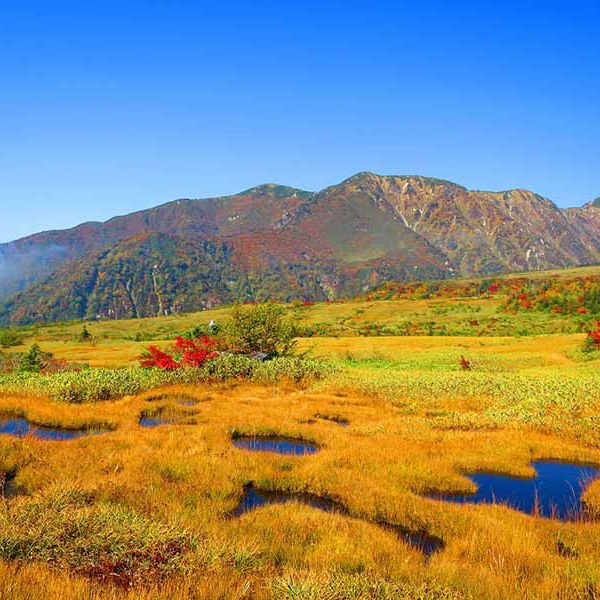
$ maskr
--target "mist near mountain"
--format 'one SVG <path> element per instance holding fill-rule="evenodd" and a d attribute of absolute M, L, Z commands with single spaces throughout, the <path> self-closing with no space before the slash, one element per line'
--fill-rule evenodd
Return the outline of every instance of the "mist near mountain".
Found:
<path fill-rule="evenodd" d="M 0 297 L 4 297 L 22 289 L 41 276 L 52 272 L 57 264 L 61 263 L 68 255 L 67 248 L 56 244 L 43 245 L 27 247 L 16 251 L 8 244 L 0 245 Z"/>
<path fill-rule="evenodd" d="M 416 176 L 381 176 L 365 171 L 316 193 L 270 183 L 230 196 L 207 199 L 182 199 L 100 223 L 86 223 L 68 230 L 45 232 L 0 246 L 0 323 L 11 324 L 82 318 L 134 318 L 190 311 L 229 302 L 274 299 L 283 301 L 336 299 L 363 293 L 391 280 L 425 280 L 577 266 L 600 262 L 600 207 L 593 201 L 579 208 L 561 209 L 548 199 L 525 189 L 494 192 L 471 190 L 446 180 Z"/>

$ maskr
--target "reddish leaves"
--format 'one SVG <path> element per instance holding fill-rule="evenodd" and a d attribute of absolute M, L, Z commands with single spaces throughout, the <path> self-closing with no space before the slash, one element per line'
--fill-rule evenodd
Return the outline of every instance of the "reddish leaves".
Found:
<path fill-rule="evenodd" d="M 588 333 L 587 343 L 588 345 L 596 348 L 600 348 L 600 320 L 596 324 L 596 329 Z"/>
<path fill-rule="evenodd" d="M 472 365 L 470 361 L 462 355 L 461 354 L 459 361 L 460 368 L 463 370 L 470 370 L 472 369 Z"/>
<path fill-rule="evenodd" d="M 216 341 L 210 337 L 204 336 L 197 340 L 186 340 L 183 338 L 177 338 L 175 345 L 177 347 L 183 347 L 182 365 L 194 367 L 201 367 L 206 361 L 217 357 L 219 353 L 215 351 Z"/>
<path fill-rule="evenodd" d="M 219 353 L 215 350 L 216 346 L 216 341 L 210 337 L 204 336 L 194 340 L 181 337 L 177 337 L 170 352 L 166 352 L 161 350 L 155 346 L 150 346 L 140 360 L 142 368 L 151 368 L 155 367 L 165 370 L 174 370 L 184 366 L 189 367 L 201 367 L 206 361 L 217 357 Z"/>
<path fill-rule="evenodd" d="M 145 354 L 141 357 L 140 361 L 142 367 L 147 368 L 157 367 L 166 370 L 173 370 L 179 368 L 181 365 L 170 355 L 164 352 L 155 346 L 149 346 Z"/>

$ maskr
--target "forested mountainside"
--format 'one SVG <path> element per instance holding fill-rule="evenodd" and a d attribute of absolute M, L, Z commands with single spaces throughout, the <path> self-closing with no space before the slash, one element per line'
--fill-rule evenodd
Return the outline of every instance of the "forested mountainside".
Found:
<path fill-rule="evenodd" d="M 100 223 L 86 223 L 69 230 L 44 232 L 0 246 L 0 323 L 15 324 L 62 319 L 143 317 L 197 309 L 225 302 L 272 299 L 318 300 L 355 295 L 394 280 L 419 280 L 576 266 L 600 262 L 600 206 L 597 200 L 578 208 L 561 210 L 549 200 L 525 189 L 500 192 L 471 191 L 449 181 L 415 176 L 383 176 L 363 172 L 317 193 L 273 184 L 262 185 L 232 196 L 197 200 L 183 199 Z"/>

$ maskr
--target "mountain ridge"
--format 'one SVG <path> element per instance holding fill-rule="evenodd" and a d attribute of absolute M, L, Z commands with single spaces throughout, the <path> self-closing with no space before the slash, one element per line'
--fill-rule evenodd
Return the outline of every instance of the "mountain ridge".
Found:
<path fill-rule="evenodd" d="M 447 180 L 421 176 L 386 176 L 364 171 L 317 192 L 271 183 L 262 184 L 232 195 L 203 199 L 182 198 L 101 222 L 92 220 L 69 229 L 42 232 L 0 245 L 0 322 L 8 324 L 72 318 L 111 318 L 148 315 L 200 308 L 208 304 L 269 298 L 319 300 L 360 293 L 389 280 L 439 278 L 576 266 L 600 262 L 600 207 L 590 202 L 579 208 L 561 209 L 550 200 L 529 190 L 517 189 L 496 192 L 473 190 Z M 165 278 L 148 275 L 153 260 Z M 148 301 L 133 301 L 130 291 L 137 287 L 137 296 L 148 295 Z M 87 276 L 95 270 L 105 273 L 102 281 Z M 135 268 L 146 273 L 145 278 L 135 277 Z M 116 309 L 110 295 L 120 299 Z"/>

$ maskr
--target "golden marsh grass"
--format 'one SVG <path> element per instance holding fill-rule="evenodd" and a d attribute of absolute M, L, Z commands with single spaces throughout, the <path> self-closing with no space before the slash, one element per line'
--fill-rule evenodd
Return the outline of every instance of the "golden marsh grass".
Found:
<path fill-rule="evenodd" d="M 2 437 L 2 468 L 17 468 L 16 485 L 25 495 L 3 503 L 8 515 L 27 510 L 27 504 L 61 490 L 86 490 L 93 503 L 124 507 L 147 520 L 183 531 L 195 540 L 171 576 L 160 582 L 149 580 L 137 597 L 166 597 L 154 587 L 160 583 L 172 598 L 397 597 L 422 589 L 425 597 L 522 598 L 585 598 L 598 576 L 600 524 L 566 523 L 529 516 L 501 506 L 459 506 L 424 498 L 422 494 L 432 490 L 467 493 L 474 485 L 460 473 L 482 469 L 524 476 L 531 475 L 530 461 L 543 458 L 600 463 L 600 449 L 572 439 L 545 434 L 523 425 L 492 430 L 439 429 L 434 416 L 407 413 L 385 400 L 358 394 L 241 384 L 175 387 L 142 395 L 112 402 L 72 406 L 35 398 L 5 397 L 0 400 L 0 412 L 18 412 L 37 422 L 73 428 L 103 422 L 115 430 L 62 443 Z M 85 578 L 64 579 L 69 557 L 55 557 L 54 569 L 30 564 L 16 573 L 11 562 L 3 564 L 1 577 L 9 579 L 13 597 L 40 597 L 62 587 L 65 597 L 127 597 L 135 592 L 95 585 Z M 260 508 L 237 519 L 227 518 L 249 480 L 265 488 L 327 495 L 347 506 L 352 516 L 330 515 L 295 503 Z M 322 451 L 303 457 L 248 452 L 231 447 L 231 431 L 260 435 L 273 433 L 315 441 Z M 389 532 L 368 522 L 382 519 L 441 537 L 447 546 L 426 563 L 420 553 Z M 139 416 L 152 405 L 186 413 L 187 424 L 169 424 L 150 429 L 139 427 Z M 351 422 L 348 428 L 314 418 L 317 414 L 341 416 Z M 578 557 L 566 559 L 557 552 L 559 542 L 573 548 Z M 175 401 L 181 395 L 199 400 L 195 407 L 180 407 Z M 587 500 L 597 506 L 599 482 L 588 488 Z M 459 398 L 446 408 L 464 410 Z M 36 563 L 35 543 L 28 558 Z M 467 408 L 477 415 L 477 405 Z"/>

